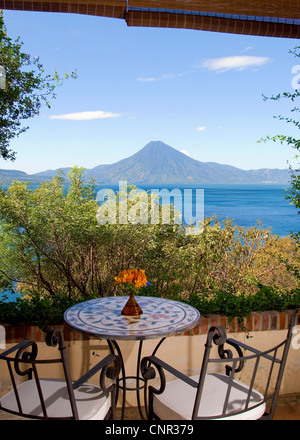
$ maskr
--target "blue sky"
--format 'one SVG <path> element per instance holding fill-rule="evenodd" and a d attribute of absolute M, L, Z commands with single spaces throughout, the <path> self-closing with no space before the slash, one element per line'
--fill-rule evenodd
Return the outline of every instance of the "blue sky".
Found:
<path fill-rule="evenodd" d="M 142 28 L 128 27 L 123 20 L 72 14 L 4 11 L 4 19 L 10 38 L 22 37 L 24 52 L 39 57 L 48 74 L 56 68 L 60 74 L 77 69 L 78 79 L 66 81 L 58 91 L 57 99 L 51 102 L 51 109 L 44 108 L 39 116 L 27 122 L 31 129 L 10 144 L 18 152 L 15 162 L 0 160 L 0 168 L 22 170 L 30 173 L 76 165 L 91 168 L 101 164 L 112 163 L 132 155 L 152 140 L 160 140 L 199 161 L 228 164 L 244 169 L 273 168 L 288 168 L 287 161 L 293 162 L 294 151 L 275 142 L 257 143 L 265 135 L 286 134 L 298 136 L 292 126 L 272 117 L 281 114 L 290 116 L 291 104 L 287 102 L 263 101 L 262 94 L 269 96 L 285 91 L 293 91 L 292 81 L 296 74 L 291 71 L 300 61 L 288 52 L 299 44 L 298 40 L 237 35 L 176 29 Z"/>

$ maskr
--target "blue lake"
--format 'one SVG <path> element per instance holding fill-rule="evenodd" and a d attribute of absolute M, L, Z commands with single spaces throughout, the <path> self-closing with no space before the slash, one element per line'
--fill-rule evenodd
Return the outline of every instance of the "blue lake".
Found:
<path fill-rule="evenodd" d="M 247 227 L 254 226 L 259 219 L 265 227 L 271 227 L 273 233 L 280 236 L 284 236 L 288 235 L 292 232 L 299 232 L 300 220 L 297 209 L 286 200 L 284 194 L 285 186 L 279 185 L 180 185 L 154 185 L 136 185 L 138 188 L 149 191 L 166 189 L 170 192 L 175 189 L 181 190 L 184 200 L 182 203 L 182 213 L 185 209 L 196 214 L 197 207 L 196 190 L 203 190 L 204 196 L 204 216 L 209 217 L 216 214 L 221 221 L 227 218 L 232 218 L 237 225 Z M 116 186 L 103 186 L 96 189 L 105 188 L 110 188 L 116 191 L 120 188 Z"/>

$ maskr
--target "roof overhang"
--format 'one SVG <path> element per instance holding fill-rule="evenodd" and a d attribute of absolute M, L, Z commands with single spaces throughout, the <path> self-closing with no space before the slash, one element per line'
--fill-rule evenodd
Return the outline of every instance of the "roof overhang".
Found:
<path fill-rule="evenodd" d="M 18 0 L 0 0 L 0 9 L 53 12 L 74 13 L 116 18 L 125 20 L 128 26 L 179 28 L 250 35 L 300 39 L 300 0 L 253 0 L 249 1 L 243 0 L 119 0 L 32 0 L 28 1 Z"/>

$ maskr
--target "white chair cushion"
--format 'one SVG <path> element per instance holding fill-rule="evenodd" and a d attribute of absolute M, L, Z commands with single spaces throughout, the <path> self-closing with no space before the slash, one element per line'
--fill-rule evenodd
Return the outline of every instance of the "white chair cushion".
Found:
<path fill-rule="evenodd" d="M 153 395 L 153 409 L 155 414 L 162 420 L 191 420 L 196 394 L 196 389 L 188 385 L 181 380 L 175 380 L 167 383 L 165 391 L 160 395 Z M 263 401 L 263 396 L 254 389 L 252 392 L 249 404 L 250 409 L 244 413 L 230 416 L 230 413 L 244 408 L 249 388 L 244 384 L 238 380 L 234 380 L 229 399 L 226 420 L 254 420 L 259 418 L 265 413 L 265 404 Z M 208 374 L 205 379 L 202 397 L 198 413 L 198 417 L 216 417 L 222 414 L 224 402 L 227 390 L 228 376 L 221 374 Z M 198 382 L 200 376 L 194 376 L 191 378 Z M 251 406 L 261 403 L 259 406 L 251 409 Z"/>
<path fill-rule="evenodd" d="M 111 406 L 111 397 L 104 394 L 100 388 L 88 383 L 87 382 L 74 391 L 79 417 L 81 420 L 90 419 L 95 419 L 99 420 L 104 419 Z M 40 381 L 47 411 L 48 417 L 72 417 L 72 412 L 68 393 L 65 380 L 47 379 L 41 379 Z M 33 416 L 43 416 L 35 380 L 33 379 L 25 382 L 18 386 L 18 390 L 22 406 L 23 413 Z M 18 408 L 14 391 L 11 391 L 0 399 L 0 407 L 6 408 L 18 412 Z"/>

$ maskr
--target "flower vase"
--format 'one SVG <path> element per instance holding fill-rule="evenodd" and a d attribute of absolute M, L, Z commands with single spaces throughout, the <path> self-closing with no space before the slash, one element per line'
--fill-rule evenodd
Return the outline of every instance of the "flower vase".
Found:
<path fill-rule="evenodd" d="M 138 316 L 142 314 L 143 312 L 139 305 L 138 304 L 135 298 L 135 294 L 133 293 L 129 293 L 129 298 L 127 302 L 122 310 L 121 314 L 125 316 Z"/>

